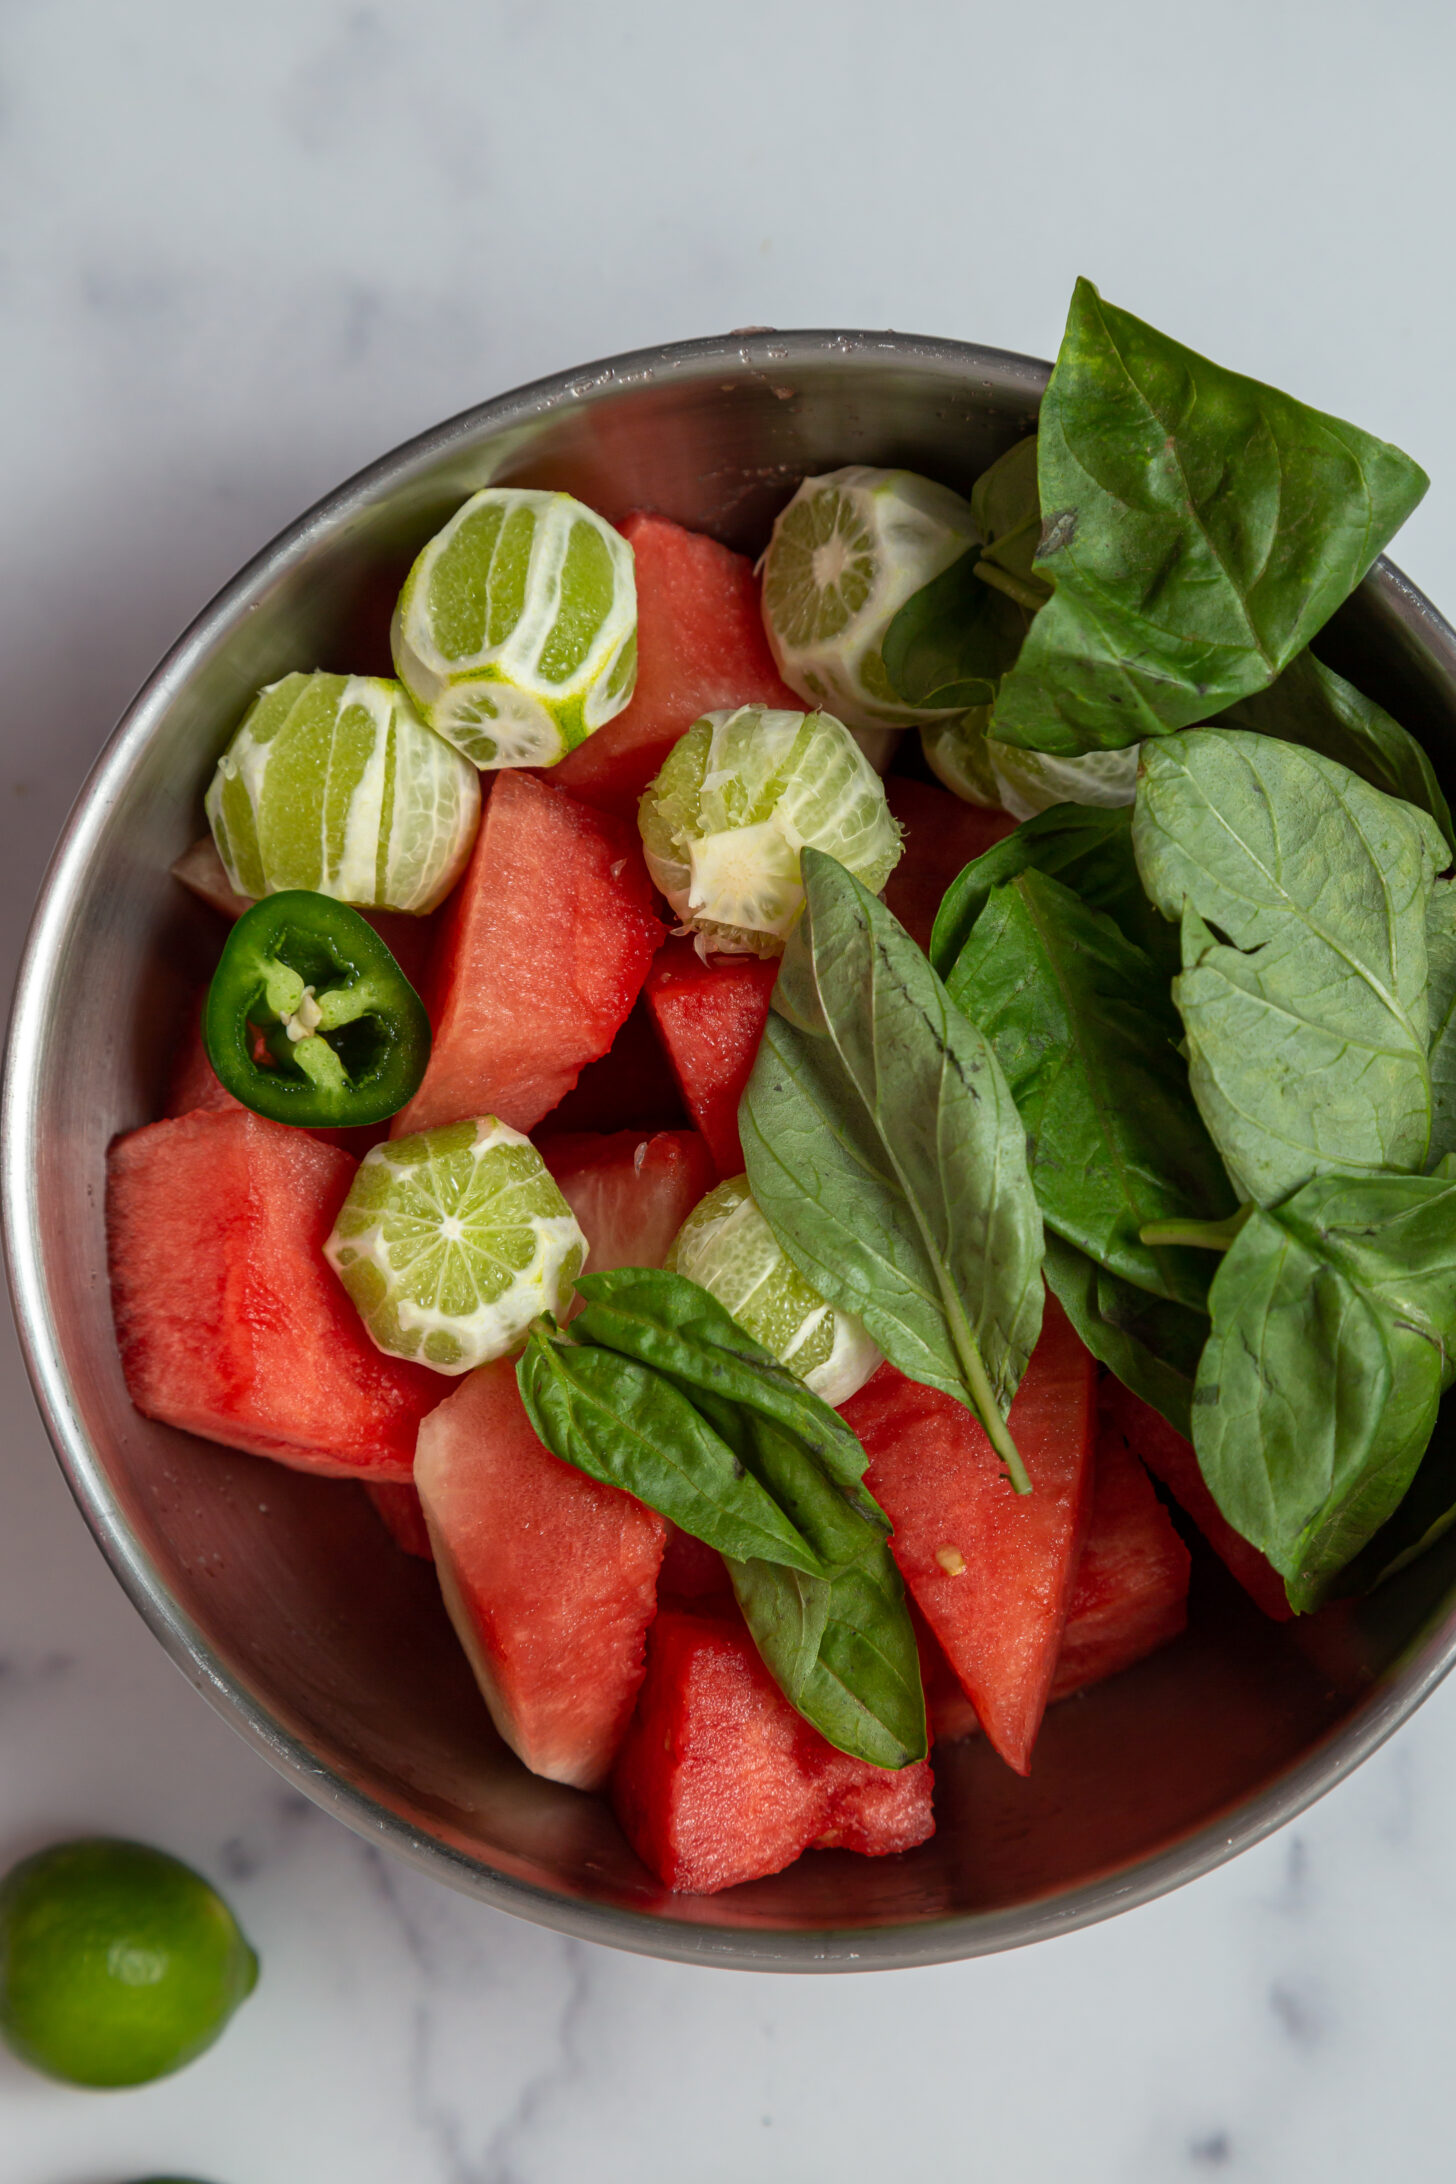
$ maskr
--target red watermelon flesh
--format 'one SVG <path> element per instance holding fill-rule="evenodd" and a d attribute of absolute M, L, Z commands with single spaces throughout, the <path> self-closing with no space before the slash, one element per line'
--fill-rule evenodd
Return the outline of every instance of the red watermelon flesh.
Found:
<path fill-rule="evenodd" d="M 870 1455 L 867 1483 L 892 1521 L 892 1550 L 907 1584 L 949 1658 L 996 1750 L 1024 1775 L 1053 1680 L 1091 1499 L 1096 1367 L 1055 1300 L 1048 1295 L 1043 1330 L 1011 1409 L 1010 1425 L 1034 1488 L 1028 1496 L 1015 1495 L 984 1432 L 968 1410 L 948 1396 L 915 1384 L 887 1364 L 841 1410 Z"/>
<path fill-rule="evenodd" d="M 724 1617 L 664 1610 L 652 1631 L 646 1682 L 612 1779 L 612 1799 L 625 1833 L 642 1862 L 672 1891 L 706 1894 L 780 1871 L 811 1846 L 844 1848 L 874 1856 L 907 1850 L 933 1834 L 932 1775 L 926 1761 L 893 1773 L 837 1752 L 789 1706 L 766 1671 L 744 1629 Z"/>
<path fill-rule="evenodd" d="M 472 1371 L 421 1429 L 414 1477 L 429 1524 L 444 1600 L 500 1734 L 533 1772 L 587 1790 L 605 1781 L 642 1681 L 645 1634 L 655 1612 L 656 1587 L 666 1528 L 661 1517 L 618 1489 L 597 1483 L 558 1459 L 538 1440 L 521 1403 L 513 1362 L 504 1359 Z"/>
<path fill-rule="evenodd" d="M 189 1007 L 185 1029 L 174 1059 L 162 1115 L 171 1118 L 194 1112 L 246 1111 L 215 1075 L 203 1043 L 200 1018 L 202 1000 Z M 336 1146 L 358 1158 L 388 1136 L 388 1123 L 337 1129 L 322 1129 L 305 1133 L 319 1143 Z"/>
<path fill-rule="evenodd" d="M 397 1545 L 405 1552 L 425 1560 L 433 1560 L 433 1549 L 418 1492 L 411 1483 L 389 1482 L 365 1487 L 378 1514 Z"/>
<path fill-rule="evenodd" d="M 884 902 L 921 948 L 928 951 L 933 924 L 946 889 L 965 865 L 1014 829 L 1016 822 L 1009 814 L 968 804 L 940 787 L 893 773 L 884 780 L 889 809 L 904 829 L 902 856 L 884 888 Z"/>
<path fill-rule="evenodd" d="M 235 1108 L 155 1123 L 116 1141 L 108 1157 L 108 1245 L 118 1339 L 129 1392 L 143 1414 L 227 1445 L 330 1476 L 409 1480 L 419 1420 L 441 1399 L 447 1385 L 439 1375 L 376 1351 L 321 1250 L 356 1167 L 346 1154 L 298 1131 Z"/>
<path fill-rule="evenodd" d="M 1190 1556 L 1144 1470 L 1119 1434 L 1102 1422 L 1098 1432 L 1092 1508 L 1050 1696 L 1053 1702 L 1122 1671 L 1180 1634 L 1186 1628 Z"/>
<path fill-rule="evenodd" d="M 801 711 L 804 703 L 781 682 L 764 634 L 757 583 L 750 560 L 657 514 L 633 513 L 620 526 L 635 556 L 638 615 L 638 677 L 631 704 L 550 771 L 549 779 L 582 800 L 636 824 L 637 802 L 682 733 L 704 712 L 750 703 Z"/>
<path fill-rule="evenodd" d="M 1144 1472 L 1119 1437 L 1099 1429 L 1092 1508 L 1049 1698 L 1052 1704 L 1122 1671 L 1181 1633 L 1186 1624 L 1189 1555 Z M 931 1727 L 936 1740 L 954 1739 L 979 1729 L 977 1717 L 936 1637 L 912 1603 Z"/>
<path fill-rule="evenodd" d="M 659 1603 L 691 1604 L 706 1612 L 704 1603 L 712 1602 L 736 1616 L 736 1605 L 726 1566 L 720 1553 L 670 1522 L 658 1584 Z"/>
<path fill-rule="evenodd" d="M 549 1114 L 543 1126 L 554 1133 L 679 1130 L 687 1126 L 689 1117 L 643 994 L 634 1006 L 606 1054 L 583 1069 L 576 1085 Z"/>
<path fill-rule="evenodd" d="M 661 1267 L 683 1221 L 717 1180 L 708 1148 L 696 1131 L 664 1132 L 649 1136 L 630 1130 L 607 1135 L 577 1134 L 543 1137 L 537 1148 L 579 1222 L 588 1244 L 587 1271 L 604 1272 L 623 1267 Z"/>
<path fill-rule="evenodd" d="M 1123 1437 L 1130 1449 L 1168 1490 L 1248 1594 L 1270 1619 L 1284 1621 L 1292 1616 L 1283 1580 L 1262 1552 L 1236 1532 L 1222 1516 L 1204 1480 L 1192 1445 L 1154 1409 L 1116 1380 L 1108 1380 L 1104 1396 L 1105 1414 L 1111 1429 Z"/>
<path fill-rule="evenodd" d="M 622 824 L 524 773 L 505 769 L 496 775 L 469 868 L 447 907 L 434 974 L 434 1048 L 421 1088 L 391 1126 L 395 1136 L 488 1114 L 528 1132 L 573 1088 L 584 1065 L 605 1053 L 632 1007 L 662 935 L 638 841 Z"/>
<path fill-rule="evenodd" d="M 690 941 L 675 938 L 660 950 L 648 978 L 645 996 L 691 1117 L 707 1142 L 722 1180 L 742 1174 L 744 1165 L 738 1126 L 738 1109 L 761 1039 L 778 970 L 777 960 L 717 955 L 703 961 Z"/>

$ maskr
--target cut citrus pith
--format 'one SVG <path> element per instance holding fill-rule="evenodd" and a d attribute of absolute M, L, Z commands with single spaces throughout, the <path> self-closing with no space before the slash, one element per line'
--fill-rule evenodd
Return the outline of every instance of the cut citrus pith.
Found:
<path fill-rule="evenodd" d="M 473 495 L 418 556 L 399 598 L 391 631 L 395 668 L 427 723 L 481 769 L 553 765 L 624 708 L 632 696 L 636 667 L 636 596 L 632 549 L 609 523 L 568 494 L 523 488 L 490 486 Z"/>
<path fill-rule="evenodd" d="M 898 609 L 975 544 L 979 535 L 968 503 L 949 489 L 910 472 L 854 465 L 804 481 L 777 520 L 762 572 L 765 629 L 782 679 L 809 703 L 821 705 L 854 730 L 914 725 L 936 714 L 902 703 L 888 681 L 880 649 Z"/>
<path fill-rule="evenodd" d="M 541 1313 L 560 1311 L 585 1260 L 582 1230 L 534 1147 L 518 1132 L 490 1117 L 445 1126 L 374 1147 L 362 1162 L 325 1248 L 378 1349 L 456 1375 L 507 1354 Z"/>

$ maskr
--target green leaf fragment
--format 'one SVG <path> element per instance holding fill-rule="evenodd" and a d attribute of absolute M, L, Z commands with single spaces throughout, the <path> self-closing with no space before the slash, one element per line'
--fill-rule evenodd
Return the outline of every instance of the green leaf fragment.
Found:
<path fill-rule="evenodd" d="M 1456 848 L 1456 837 L 1449 808 L 1425 749 L 1391 716 L 1305 649 L 1265 690 L 1246 696 L 1207 725 L 1264 734 L 1311 749 L 1347 768 L 1376 789 L 1414 804 L 1437 820 L 1449 848 Z"/>
<path fill-rule="evenodd" d="M 1210 1329 L 1206 1314 L 1156 1297 L 1116 1277 L 1062 1238 L 1047 1234 L 1045 1278 L 1088 1350 L 1126 1386 L 1159 1412 L 1185 1439 L 1192 1439 L 1192 1398 L 1199 1361 Z"/>
<path fill-rule="evenodd" d="M 930 949 L 931 965 L 942 979 L 948 978 L 994 888 L 1007 885 L 1025 871 L 1039 871 L 1069 887 L 1090 910 L 1104 912 L 1119 926 L 1126 938 L 1148 952 L 1165 983 L 1177 972 L 1181 962 L 1177 929 L 1154 908 L 1144 889 L 1132 847 L 1132 807 L 1105 808 L 1064 804 L 1032 817 L 967 865 L 947 890 L 935 922 Z"/>
<path fill-rule="evenodd" d="M 1427 814 L 1378 792 L 1330 760 L 1294 745 L 1235 731 L 1196 731 L 1147 746 L 1132 826 L 1139 871 L 1158 909 L 1182 922 L 1183 971 L 1172 990 L 1185 1027 L 1192 1092 L 1240 1196 L 1275 1205 L 1314 1175 L 1335 1171 L 1418 1167 L 1425 1159 L 1431 1115 L 1425 912 L 1435 870 L 1446 854 L 1440 830 Z"/>
<path fill-rule="evenodd" d="M 1392 1515 L 1414 1477 L 1435 1422 L 1456 1328 L 1456 1181 L 1447 1175 L 1317 1178 L 1276 1210 L 1255 1210 L 1219 1267 L 1210 1291 L 1212 1333 L 1199 1368 L 1193 1408 L 1193 1438 L 1201 1469 L 1225 1517 L 1281 1570 L 1296 1608 L 1317 1606 L 1339 1573 Z"/>
<path fill-rule="evenodd" d="M 1028 870 L 992 893 L 946 983 L 951 998 L 994 1047 L 1026 1129 L 1032 1179 L 1046 1224 L 1119 1277 L 1174 1301 L 1202 1308 L 1210 1279 L 1207 1261 L 1183 1248 L 1143 1241 L 1144 1227 L 1175 1216 L 1202 1221 L 1233 1210 L 1228 1180 L 1194 1104 L 1178 1049 L 1179 1021 L 1152 961 L 1107 918 L 1046 874 Z"/>

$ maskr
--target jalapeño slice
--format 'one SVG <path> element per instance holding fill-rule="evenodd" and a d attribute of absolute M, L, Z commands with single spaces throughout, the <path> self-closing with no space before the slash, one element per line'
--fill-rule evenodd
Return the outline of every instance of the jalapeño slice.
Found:
<path fill-rule="evenodd" d="M 357 911 L 317 892 L 294 890 L 263 897 L 237 921 L 225 947 L 203 1009 L 203 1039 L 218 1080 L 245 1106 L 273 1120 L 308 1128 L 373 1124 L 388 1118 L 405 1105 L 422 1080 L 431 1050 L 431 1028 L 424 1005 L 386 945 Z"/>

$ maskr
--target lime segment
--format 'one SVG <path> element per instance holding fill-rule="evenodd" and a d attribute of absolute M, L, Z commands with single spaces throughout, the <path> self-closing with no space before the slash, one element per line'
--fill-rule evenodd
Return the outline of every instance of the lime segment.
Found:
<path fill-rule="evenodd" d="M 59 1845 L 22 1862 L 0 1886 L 0 2029 L 16 2054 L 39 2070 L 70 2083 L 104 2088 L 140 2084 L 178 2069 L 210 2047 L 257 1981 L 258 1962 L 228 1907 L 204 1879 L 176 1859 L 141 1844 L 97 1838 Z"/>
<path fill-rule="evenodd" d="M 976 543 L 979 535 L 968 503 L 950 489 L 910 472 L 855 465 L 804 481 L 776 522 L 763 570 L 763 611 L 767 635 L 783 680 L 809 703 L 823 706 L 854 731 L 911 726 L 936 715 L 901 703 L 889 682 L 880 652 L 887 630 L 899 608 Z"/>
<path fill-rule="evenodd" d="M 475 494 L 424 549 L 410 571 L 396 609 L 391 637 L 397 672 L 429 724 L 481 769 L 554 764 L 627 705 L 635 682 L 636 596 L 632 548 L 609 524 L 569 494 L 493 486 Z"/>
<path fill-rule="evenodd" d="M 724 1182 L 700 1201 L 678 1233 L 667 1262 L 669 1268 L 707 1289 L 754 1338 L 831 1405 L 839 1405 L 865 1383 L 883 1360 L 858 1318 L 830 1307 L 787 1259 L 749 1191 L 746 1176 Z"/>
<path fill-rule="evenodd" d="M 456 1123 L 373 1147 L 361 1164 L 324 1249 L 379 1349 L 454 1375 L 507 1354 L 542 1312 L 561 1314 L 586 1257 L 585 1238 L 564 1198 L 528 1138 L 493 1118 Z"/>
<path fill-rule="evenodd" d="M 477 773 L 420 719 L 400 685 L 387 679 L 297 672 L 262 690 L 220 760 L 205 802 L 213 836 L 232 888 L 248 898 L 301 888 L 358 906 L 424 914 L 439 905 L 463 871 L 480 821 L 480 787 Z"/>

